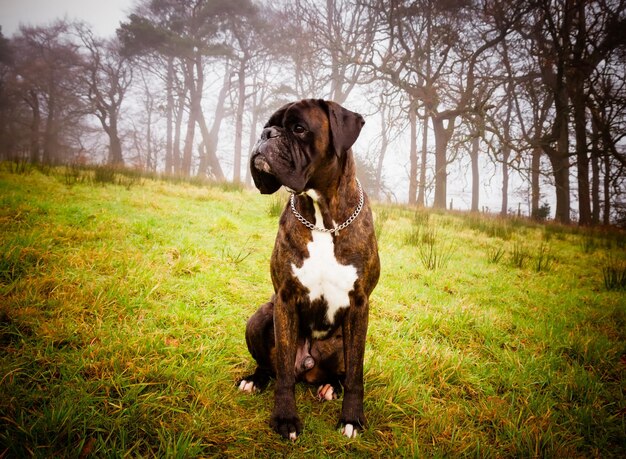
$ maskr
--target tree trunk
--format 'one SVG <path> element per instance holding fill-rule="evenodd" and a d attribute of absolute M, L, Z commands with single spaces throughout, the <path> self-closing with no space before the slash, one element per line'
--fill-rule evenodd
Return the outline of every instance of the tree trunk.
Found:
<path fill-rule="evenodd" d="M 200 128 L 203 139 L 204 147 L 204 153 L 201 157 L 198 175 L 202 174 L 213 177 L 219 181 L 224 181 L 225 177 L 217 155 L 217 148 L 219 137 L 219 132 L 224 116 L 224 108 L 226 97 L 230 88 L 230 68 L 226 65 L 222 88 L 219 93 L 212 125 L 210 132 L 207 128 L 207 125 L 202 110 L 199 114 L 198 125 Z"/>
<path fill-rule="evenodd" d="M 117 115 L 111 110 L 109 117 L 109 125 L 106 131 L 109 137 L 109 153 L 108 164 L 116 166 L 123 166 L 124 162 L 122 154 L 122 150 L 121 143 L 118 133 L 117 122 Z"/>
<path fill-rule="evenodd" d="M 572 104 L 573 108 L 576 145 L 577 169 L 578 192 L 579 208 L 579 224 L 586 226 L 591 224 L 590 186 L 589 185 L 589 160 L 587 148 L 586 117 L 586 112 L 584 88 L 584 83 L 582 79 L 578 78 L 573 78 L 574 82 L 573 88 Z"/>
<path fill-rule="evenodd" d="M 195 133 L 195 127 L 197 116 L 197 104 L 192 100 L 187 121 L 187 127 L 183 149 L 183 153 L 180 172 L 183 176 L 190 176 L 191 172 L 191 167 L 194 137 Z"/>
<path fill-rule="evenodd" d="M 569 173 L 569 160 L 568 155 L 560 153 L 566 151 L 567 139 L 567 130 L 565 130 L 564 137 L 560 139 L 558 149 L 550 149 L 548 154 L 552 167 L 555 186 L 556 204 L 555 219 L 562 223 L 570 223 L 570 196 Z"/>
<path fill-rule="evenodd" d="M 592 202 L 592 224 L 597 225 L 600 221 L 600 167 L 599 163 L 600 155 L 599 136 L 597 124 L 592 120 L 592 150 L 591 154 L 592 176 L 591 192 Z"/>
<path fill-rule="evenodd" d="M 511 149 L 509 145 L 505 143 L 502 147 L 502 197 L 501 208 L 500 212 L 501 216 L 506 216 L 508 213 L 508 200 L 509 178 L 509 162 Z"/>
<path fill-rule="evenodd" d="M 411 103 L 409 109 L 410 137 L 410 165 L 409 188 L 409 192 L 408 201 L 409 205 L 414 205 L 416 202 L 417 186 L 417 138 L 416 140 L 417 132 L 417 118 L 416 109 L 413 103 Z"/>
<path fill-rule="evenodd" d="M 439 209 L 446 209 L 447 203 L 447 148 L 452 132 L 454 124 L 454 118 L 448 118 L 448 127 L 444 127 L 444 118 L 435 116 L 432 119 L 435 138 L 435 185 L 434 208 Z"/>
<path fill-rule="evenodd" d="M 555 185 L 556 203 L 555 219 L 560 222 L 566 224 L 570 223 L 570 194 L 569 171 L 569 134 L 568 130 L 569 112 L 568 99 L 566 85 L 563 76 L 563 69 L 559 67 L 557 78 L 557 82 L 555 88 L 555 113 L 553 131 L 556 134 L 557 144 L 555 148 L 548 144 L 544 145 L 544 150 L 548 156 L 552 166 Z"/>
<path fill-rule="evenodd" d="M 31 92 L 32 102 L 30 105 L 32 110 L 32 120 L 30 128 L 30 145 L 29 150 L 30 162 L 34 164 L 38 163 L 40 159 L 40 134 L 41 116 L 38 97 L 34 92 Z"/>
<path fill-rule="evenodd" d="M 185 100 L 186 100 L 188 89 L 185 85 L 179 95 L 178 100 L 174 134 L 172 154 L 172 165 L 174 174 L 181 174 L 181 152 L 180 148 L 182 128 L 184 113 Z"/>
<path fill-rule="evenodd" d="M 556 195 L 557 206 L 556 211 L 557 220 L 563 223 L 570 223 L 571 219 L 570 214 L 571 207 L 570 202 L 569 161 L 569 135 L 567 117 L 561 127 L 561 132 L 557 147 L 557 154 L 553 162 L 554 173 L 555 177 Z"/>
<path fill-rule="evenodd" d="M 186 133 L 181 168 L 181 173 L 187 177 L 191 175 L 191 171 L 193 151 L 193 145 L 195 133 L 195 126 L 198 119 L 201 108 L 201 101 L 202 87 L 198 77 L 198 82 L 194 81 L 196 76 L 194 69 L 196 64 L 192 61 L 185 64 L 185 84 L 188 89 L 190 99 Z"/>
<path fill-rule="evenodd" d="M 50 96 L 48 103 L 48 110 L 45 128 L 43 147 L 43 163 L 47 165 L 53 165 L 57 163 L 56 140 L 56 136 L 55 117 L 56 113 L 55 106 L 55 100 Z"/>
<path fill-rule="evenodd" d="M 173 58 L 169 57 L 167 63 L 166 92 L 167 97 L 166 114 L 166 140 L 165 163 L 165 174 L 172 174 L 173 170 L 173 122 L 174 100 L 173 92 L 174 72 Z"/>
<path fill-rule="evenodd" d="M 224 181 L 225 177 L 222 169 L 216 154 L 219 127 L 223 117 L 223 102 L 221 108 L 218 101 L 218 107 L 216 111 L 216 115 L 211 132 L 208 131 L 203 113 L 200 109 L 198 113 L 198 119 L 197 119 L 203 139 L 206 162 L 210 171 L 210 176 L 219 181 Z"/>
<path fill-rule="evenodd" d="M 429 119 L 428 112 L 426 109 L 424 112 L 423 124 L 422 137 L 422 146 L 421 157 L 420 172 L 418 192 L 417 203 L 418 207 L 425 207 L 425 198 L 426 176 L 427 153 L 428 145 L 428 141 Z"/>
<path fill-rule="evenodd" d="M 124 162 L 123 160 L 122 153 L 121 142 L 116 133 L 115 135 L 110 137 L 109 161 L 107 162 L 111 165 L 119 166 L 123 166 Z"/>
<path fill-rule="evenodd" d="M 472 173 L 472 189 L 471 212 L 478 212 L 479 208 L 479 160 L 478 162 L 479 154 L 479 146 L 480 140 L 478 136 L 475 136 L 472 141 L 472 146 L 470 152 L 471 165 Z"/>
<path fill-rule="evenodd" d="M 233 174 L 233 182 L 238 184 L 241 180 L 241 170 L 242 148 L 243 114 L 245 106 L 245 60 L 241 61 L 238 73 L 238 97 L 235 121 L 235 140 L 234 151 Z"/>
<path fill-rule="evenodd" d="M 604 202 L 603 223 L 606 227 L 610 224 L 611 202 L 611 196 L 610 192 L 611 182 L 611 163 L 609 155 L 604 155 L 604 181 L 603 185 L 604 197 Z"/>
<path fill-rule="evenodd" d="M 536 146 L 532 149 L 531 166 L 531 215 L 533 218 L 537 218 L 539 214 L 540 188 L 540 178 L 541 156 L 541 148 Z"/>
<path fill-rule="evenodd" d="M 579 210 L 579 224 L 584 226 L 591 225 L 590 187 L 589 182 L 589 158 L 587 148 L 587 138 L 585 80 L 588 75 L 588 71 L 585 64 L 589 64 L 584 56 L 587 42 L 587 28 L 585 10 L 585 2 L 581 0 L 575 0 L 573 7 L 576 11 L 573 15 L 576 34 L 571 56 L 565 56 L 566 59 L 572 59 L 565 74 L 573 111 L 576 146 L 578 192 Z"/>

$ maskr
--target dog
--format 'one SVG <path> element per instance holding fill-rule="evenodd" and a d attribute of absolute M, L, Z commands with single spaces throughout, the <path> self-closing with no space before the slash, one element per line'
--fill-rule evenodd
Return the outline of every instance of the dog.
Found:
<path fill-rule="evenodd" d="M 343 400 L 339 426 L 346 437 L 353 438 L 365 427 L 363 368 L 370 295 L 378 282 L 380 267 L 377 244 L 369 201 L 357 178 L 351 147 L 358 137 L 364 124 L 363 117 L 334 102 L 317 99 L 305 99 L 285 105 L 272 114 L 250 156 L 251 175 L 261 194 L 274 194 L 282 185 L 292 194 L 281 216 L 270 265 L 274 294 L 247 322 L 245 335 L 248 349 L 257 364 L 255 372 L 239 381 L 239 389 L 249 393 L 264 390 L 272 377 L 276 377 L 274 406 L 269 425 L 284 438 L 295 440 L 303 428 L 297 413 L 294 393 L 296 381 L 318 385 L 318 398 L 325 400 L 337 399 L 343 387 Z"/>

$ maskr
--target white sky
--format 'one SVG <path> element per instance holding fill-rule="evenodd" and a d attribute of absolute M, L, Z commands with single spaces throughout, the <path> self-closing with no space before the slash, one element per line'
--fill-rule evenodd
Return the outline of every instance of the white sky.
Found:
<path fill-rule="evenodd" d="M 95 33 L 103 37 L 112 36 L 121 21 L 125 20 L 135 1 L 131 0 L 0 0 L 0 25 L 2 29 L 2 34 L 6 37 L 10 37 L 17 31 L 20 24 L 27 25 L 46 25 L 57 19 L 61 19 L 65 17 L 70 20 L 77 19 L 85 21 L 92 26 Z"/>

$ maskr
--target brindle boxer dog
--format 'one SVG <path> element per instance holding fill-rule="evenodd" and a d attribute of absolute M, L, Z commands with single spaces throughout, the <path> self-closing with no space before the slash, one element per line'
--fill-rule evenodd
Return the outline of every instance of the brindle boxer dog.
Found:
<path fill-rule="evenodd" d="M 318 395 L 321 400 L 336 399 L 343 385 L 344 392 L 340 424 L 344 435 L 352 439 L 365 424 L 363 405 L 363 363 L 368 319 L 369 297 L 379 278 L 380 267 L 371 210 L 355 173 L 355 164 L 351 149 L 364 123 L 362 116 L 330 101 L 308 99 L 285 105 L 271 116 L 251 154 L 250 164 L 253 180 L 262 194 L 272 194 L 284 185 L 293 195 L 282 214 L 271 260 L 271 276 L 275 293 L 248 321 L 246 331 L 248 349 L 258 365 L 255 372 L 239 381 L 239 389 L 248 393 L 266 388 L 271 377 L 276 376 L 274 408 L 270 420 L 271 427 L 285 438 L 295 440 L 303 427 L 297 413 L 294 392 L 296 381 L 303 381 L 319 386 Z"/>

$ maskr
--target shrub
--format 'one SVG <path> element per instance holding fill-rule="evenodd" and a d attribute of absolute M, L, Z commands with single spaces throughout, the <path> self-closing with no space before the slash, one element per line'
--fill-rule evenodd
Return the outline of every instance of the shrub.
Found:
<path fill-rule="evenodd" d="M 453 250 L 452 244 L 435 244 L 431 245 L 427 244 L 419 245 L 419 253 L 420 259 L 424 267 L 429 270 L 435 270 L 445 268 L 451 257 Z"/>
<path fill-rule="evenodd" d="M 585 235 L 581 240 L 581 247 L 584 253 L 592 253 L 596 250 L 597 246 L 597 243 L 595 237 L 591 235 Z"/>
<path fill-rule="evenodd" d="M 550 215 L 551 209 L 549 203 L 545 202 L 541 204 L 541 205 L 537 210 L 533 211 L 533 213 L 532 218 L 539 221 L 546 221 Z"/>
<path fill-rule="evenodd" d="M 602 268 L 604 283 L 607 290 L 626 290 L 626 261 L 619 259 L 615 259 L 610 252 L 605 259 Z"/>
<path fill-rule="evenodd" d="M 418 247 L 418 254 L 424 267 L 429 270 L 436 270 L 441 268 L 445 268 L 451 257 L 453 250 L 452 244 L 447 244 L 438 237 L 435 230 L 431 228 L 426 228 L 423 232 L 420 245 Z"/>
<path fill-rule="evenodd" d="M 497 264 L 501 260 L 505 253 L 505 252 L 504 248 L 500 246 L 501 247 L 490 247 L 488 250 L 487 254 L 488 260 L 490 263 Z"/>
<path fill-rule="evenodd" d="M 511 261 L 512 265 L 519 268 L 523 268 L 527 260 L 530 256 L 528 251 L 524 245 L 518 242 L 516 242 L 513 247 L 511 254 Z"/>
<path fill-rule="evenodd" d="M 539 248 L 538 252 L 535 258 L 535 269 L 537 272 L 548 271 L 551 269 L 554 259 L 550 252 L 550 248 L 546 243 L 542 243 Z"/>
<path fill-rule="evenodd" d="M 81 167 L 77 163 L 72 163 L 67 165 L 64 169 L 63 173 L 64 183 L 69 186 L 75 185 L 77 183 L 84 181 L 84 176 L 82 173 Z"/>
<path fill-rule="evenodd" d="M 406 235 L 404 241 L 406 245 L 418 246 L 420 242 L 421 238 L 421 235 L 422 231 L 420 227 L 413 227 L 410 232 Z"/>
<path fill-rule="evenodd" d="M 94 170 L 94 182 L 101 184 L 111 184 L 115 183 L 115 179 L 116 169 L 113 167 L 106 165 L 97 166 Z"/>

